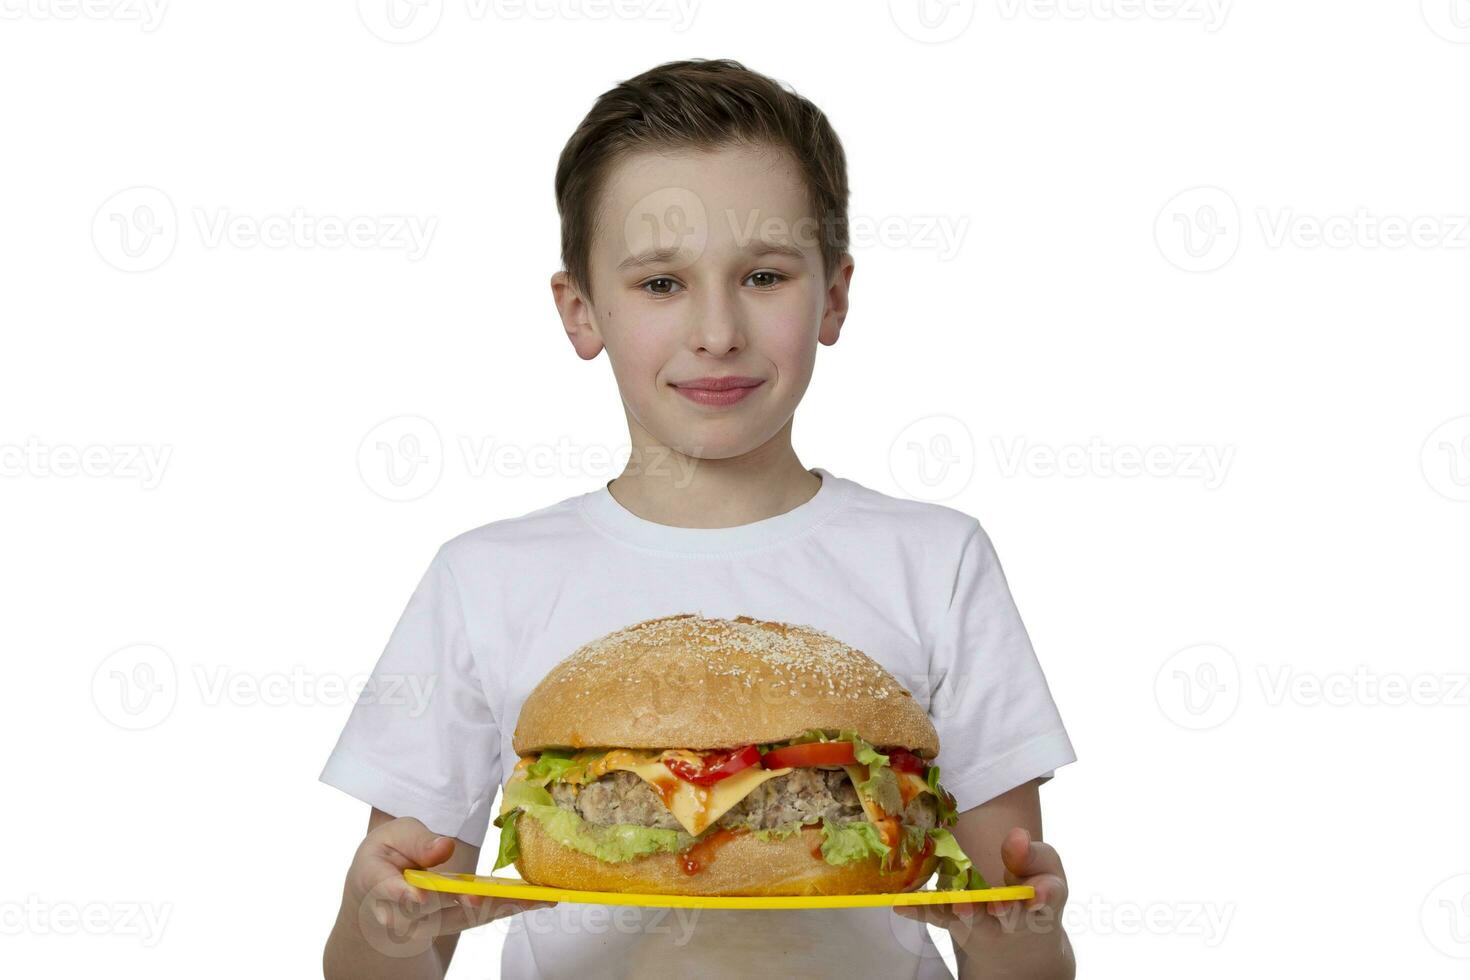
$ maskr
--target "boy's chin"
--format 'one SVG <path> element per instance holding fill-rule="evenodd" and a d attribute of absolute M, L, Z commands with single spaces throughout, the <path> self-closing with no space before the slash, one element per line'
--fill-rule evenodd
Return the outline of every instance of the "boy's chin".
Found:
<path fill-rule="evenodd" d="M 759 419 L 709 416 L 696 411 L 684 413 L 687 417 L 668 419 L 656 429 L 649 427 L 648 432 L 659 444 L 686 457 L 705 460 L 718 460 L 735 458 L 756 451 L 780 431 L 781 425 L 764 426 Z"/>
<path fill-rule="evenodd" d="M 672 451 L 691 459 L 717 461 L 737 458 L 756 451 L 769 440 L 769 436 L 762 438 L 753 437 L 743 432 L 733 438 L 720 438 L 718 434 L 710 434 L 710 438 L 700 440 L 701 433 L 684 432 L 674 439 L 663 443 Z"/>

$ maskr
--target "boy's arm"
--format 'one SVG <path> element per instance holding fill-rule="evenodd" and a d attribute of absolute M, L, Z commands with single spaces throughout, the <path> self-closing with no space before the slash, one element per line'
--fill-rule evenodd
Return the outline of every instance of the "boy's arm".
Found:
<path fill-rule="evenodd" d="M 480 848 L 456 839 L 453 853 L 442 865 L 436 866 L 434 870 L 449 873 L 475 873 L 478 868 Z M 455 951 L 459 935 L 458 931 L 438 936 L 433 942 L 433 949 L 437 956 L 439 972 L 436 976 L 441 977 L 446 974 Z M 390 814 L 373 806 L 370 815 L 368 830 L 369 834 L 377 827 L 395 818 Z"/>
<path fill-rule="evenodd" d="M 1037 891 L 1024 910 L 1019 902 L 895 907 L 897 913 L 948 928 L 954 944 L 960 980 L 988 978 L 1026 978 L 1030 980 L 1071 980 L 1075 975 L 1074 956 L 1060 917 L 1068 895 L 1065 874 L 1055 849 L 1041 842 L 1042 819 L 1037 780 L 1029 781 L 959 815 L 958 822 L 950 831 L 990 885 L 1029 884 Z"/>
<path fill-rule="evenodd" d="M 349 869 L 337 918 L 322 957 L 325 978 L 416 980 L 443 980 L 455 948 L 459 931 L 515 912 L 556 904 L 426 892 L 410 886 L 401 878 L 404 868 L 426 868 L 440 871 L 475 873 L 481 848 L 435 834 L 414 818 L 396 818 L 374 807 L 370 815 L 368 832 Z"/>

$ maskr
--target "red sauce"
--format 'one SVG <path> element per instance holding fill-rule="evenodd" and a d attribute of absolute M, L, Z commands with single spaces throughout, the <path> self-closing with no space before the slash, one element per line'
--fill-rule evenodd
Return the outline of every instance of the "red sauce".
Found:
<path fill-rule="evenodd" d="M 672 778 L 661 778 L 654 781 L 654 787 L 666 808 L 672 808 L 672 799 L 678 787 L 676 781 Z"/>
<path fill-rule="evenodd" d="M 899 787 L 902 805 L 906 808 L 913 798 L 919 791 L 908 779 L 899 779 Z"/>
<path fill-rule="evenodd" d="M 680 865 L 684 873 L 692 875 L 698 873 L 714 860 L 718 850 L 738 834 L 745 832 L 743 828 L 738 829 L 720 828 L 678 853 Z"/>
<path fill-rule="evenodd" d="M 910 865 L 906 872 L 904 882 L 901 890 L 906 891 L 911 889 L 925 861 L 933 849 L 933 839 L 926 834 L 923 845 L 917 853 L 911 856 Z"/>
<path fill-rule="evenodd" d="M 899 828 L 899 818 L 888 816 L 877 822 L 878 831 L 881 841 L 890 847 L 894 847 L 898 844 L 901 832 Z"/>

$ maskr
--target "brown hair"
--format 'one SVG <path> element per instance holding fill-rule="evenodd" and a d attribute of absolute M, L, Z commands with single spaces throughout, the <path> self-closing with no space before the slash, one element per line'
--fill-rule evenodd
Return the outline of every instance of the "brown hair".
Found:
<path fill-rule="evenodd" d="M 622 156 L 644 149 L 717 149 L 739 144 L 763 144 L 790 151 L 807 185 L 811 209 L 817 221 L 825 275 L 829 280 L 848 245 L 848 185 L 845 156 L 839 139 L 820 109 L 777 81 L 729 59 L 692 59 L 665 63 L 620 84 L 600 96 L 561 151 L 555 178 L 555 193 L 561 220 L 561 259 L 572 284 L 590 299 L 590 254 L 600 193 L 612 167 Z"/>

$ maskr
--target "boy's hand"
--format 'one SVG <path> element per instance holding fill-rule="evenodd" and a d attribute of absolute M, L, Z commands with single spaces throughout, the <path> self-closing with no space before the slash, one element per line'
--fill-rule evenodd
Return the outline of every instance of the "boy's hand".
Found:
<path fill-rule="evenodd" d="M 429 869 L 447 862 L 455 849 L 454 839 L 437 835 L 415 818 L 405 817 L 391 820 L 371 829 L 357 850 L 346 878 L 346 898 L 357 906 L 359 925 L 374 947 L 383 952 L 383 941 L 394 947 L 419 948 L 434 937 L 456 933 L 520 911 L 555 906 L 555 902 L 514 900 L 426 891 L 409 885 L 402 873 L 406 868 Z"/>
<path fill-rule="evenodd" d="M 1056 849 L 1040 841 L 1032 841 L 1026 829 L 1015 826 L 1002 841 L 1001 853 L 1006 885 L 1029 885 L 1036 890 L 1033 899 L 1002 902 L 893 906 L 897 914 L 947 928 L 965 958 L 993 964 L 999 945 L 1008 945 L 1007 966 L 1018 966 L 1030 959 L 1039 967 L 1045 964 L 1058 966 L 1062 972 L 1017 972 L 1017 976 L 1071 976 L 1071 951 L 1060 919 L 1069 893 L 1065 873 Z M 1016 949 L 1018 943 L 1031 949 Z"/>

